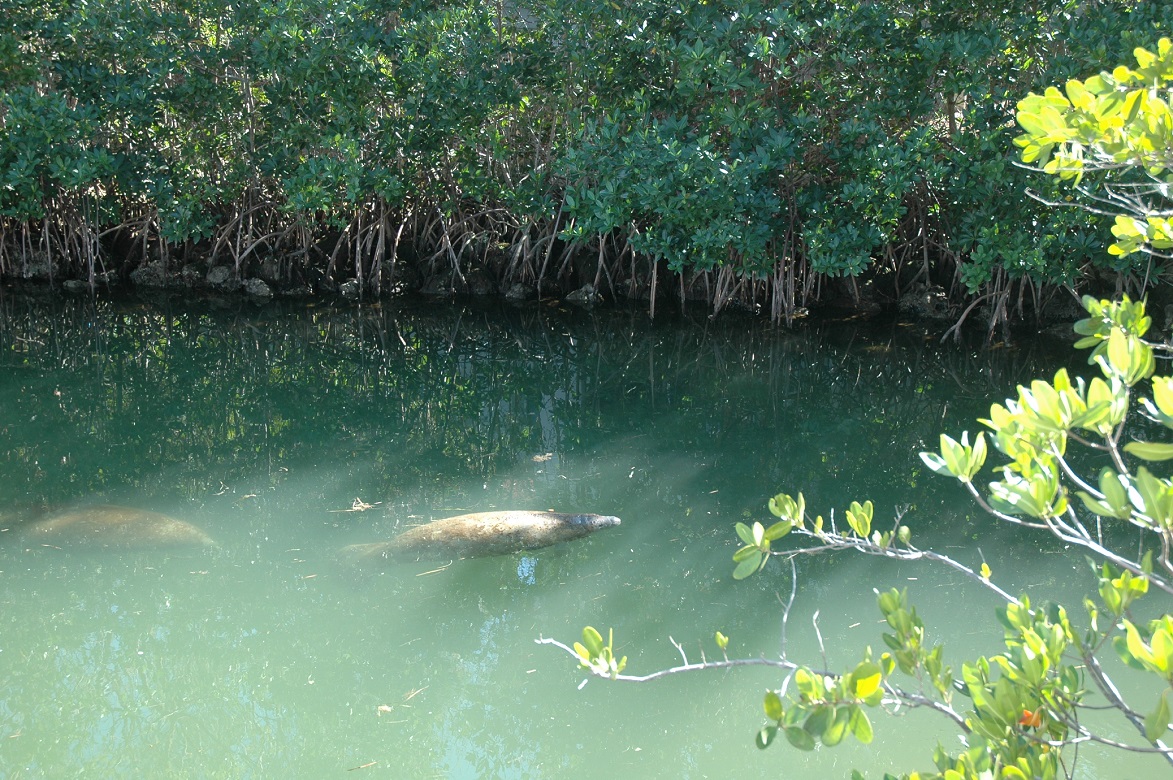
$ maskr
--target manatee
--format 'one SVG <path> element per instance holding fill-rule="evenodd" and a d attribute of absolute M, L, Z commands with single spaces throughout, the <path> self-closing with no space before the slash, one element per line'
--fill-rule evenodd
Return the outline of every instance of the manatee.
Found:
<path fill-rule="evenodd" d="M 597 530 L 621 524 L 620 517 L 593 514 L 576 514 L 541 511 L 499 511 L 466 514 L 435 521 L 409 529 L 389 541 L 348 546 L 341 550 L 340 557 L 358 563 L 393 563 L 419 561 L 435 561 L 509 554 L 520 550 L 535 549 L 583 537 Z"/>
<path fill-rule="evenodd" d="M 135 508 L 107 505 L 99 505 L 72 509 L 29 524 L 26 528 L 26 538 L 47 545 L 97 548 L 142 549 L 211 545 L 216 544 L 204 531 L 186 522 L 158 513 Z"/>

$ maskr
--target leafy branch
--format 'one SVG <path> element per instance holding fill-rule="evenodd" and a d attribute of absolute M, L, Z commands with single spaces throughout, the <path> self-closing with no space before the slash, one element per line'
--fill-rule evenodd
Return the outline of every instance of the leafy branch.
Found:
<path fill-rule="evenodd" d="M 1137 67 L 1120 66 L 1084 80 L 1069 79 L 1062 90 L 1052 85 L 1042 95 L 1031 93 L 1018 104 L 1017 121 L 1025 132 L 1013 141 L 1021 150 L 1021 161 L 1074 184 L 1077 190 L 1089 203 L 1087 210 L 1116 218 L 1111 231 L 1117 240 L 1107 250 L 1118 257 L 1141 251 L 1162 259 L 1173 259 L 1173 209 L 1169 209 L 1173 164 L 1173 112 L 1169 109 L 1173 90 L 1173 40 L 1161 38 L 1155 53 L 1139 46 L 1134 51 Z M 1081 184 L 1087 174 L 1097 174 L 1098 190 Z"/>
<path fill-rule="evenodd" d="M 1154 346 L 1143 340 L 1151 321 L 1142 302 L 1083 299 L 1089 317 L 1076 325 L 1080 346 L 1093 348 L 1089 360 L 1103 375 L 1088 382 L 1059 371 L 1052 383 L 1040 380 L 1019 388 L 1017 397 L 992 406 L 985 424 L 995 449 L 1008 459 L 984 493 L 974 485 L 990 454 L 986 433 L 941 438 L 940 451 L 920 455 L 932 471 L 958 480 L 993 518 L 1019 526 L 1044 531 L 1099 558 L 1095 599 L 1083 599 L 1088 625 L 1077 628 L 1062 605 L 1033 606 L 1027 595 L 1016 597 L 995 583 L 988 562 L 975 569 L 950 556 L 916 547 L 901 509 L 887 529 L 876 528 L 873 503 L 852 501 L 838 522 L 835 514 L 810 516 L 803 495 L 776 494 L 767 504 L 774 523 L 738 523 L 733 577 L 745 580 L 779 557 L 792 565 L 797 557 L 845 551 L 903 561 L 929 561 L 949 567 L 997 596 L 1004 605 L 996 611 L 1004 630 L 1004 651 L 962 663 L 958 675 L 945 662 L 943 644 L 933 644 L 906 591 L 876 591 L 878 607 L 887 625 L 882 653 L 866 647 L 859 662 L 842 674 L 814 668 L 788 659 L 785 630 L 797 588 L 797 575 L 782 617 L 783 632 L 778 657 L 690 661 L 678 642 L 682 665 L 644 675 L 617 674 L 610 648 L 592 628 L 591 641 L 572 650 L 554 639 L 537 640 L 575 653 L 585 669 L 614 681 L 644 682 L 677 673 L 755 665 L 775 667 L 786 673 L 781 686 L 764 694 L 765 723 L 755 739 L 760 748 L 768 747 L 780 733 L 798 749 L 837 745 L 850 734 L 865 744 L 873 739 L 869 708 L 926 707 L 949 719 L 961 733 L 965 749 L 954 756 L 938 747 L 933 762 L 941 777 L 1054 777 L 1073 774 L 1074 747 L 1087 742 L 1160 755 L 1173 765 L 1173 749 L 1164 741 L 1173 717 L 1168 699 L 1173 692 L 1173 617 L 1167 615 L 1145 622 L 1134 617 L 1135 604 L 1153 588 L 1173 594 L 1169 551 L 1173 537 L 1173 484 L 1131 461 L 1159 462 L 1173 458 L 1173 445 L 1125 438 L 1135 414 L 1131 401 L 1146 380 L 1152 393 L 1138 404 L 1147 418 L 1173 430 L 1173 378 L 1155 376 Z M 1147 712 L 1129 702 L 1102 663 L 1101 653 L 1111 647 L 1129 667 L 1156 677 L 1161 682 L 1155 706 Z M 1106 708 L 1118 712 L 1148 744 L 1132 745 L 1097 733 L 1083 723 L 1086 710 Z M 1096 480 L 1082 479 L 1068 455 L 1069 443 L 1084 447 L 1108 461 Z M 1107 522 L 1140 530 L 1143 537 L 1136 556 L 1120 552 L 1104 539 Z M 956 707 L 958 693 L 969 701 L 965 712 Z M 802 540 L 795 546 L 779 550 L 783 541 Z M 718 632 L 718 645 L 724 653 L 727 640 Z"/>

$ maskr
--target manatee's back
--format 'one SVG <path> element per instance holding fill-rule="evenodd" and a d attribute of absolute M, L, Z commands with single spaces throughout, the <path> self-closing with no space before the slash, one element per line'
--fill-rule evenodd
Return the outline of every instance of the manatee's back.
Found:
<path fill-rule="evenodd" d="M 543 547 L 571 537 L 563 531 L 564 522 L 557 513 L 530 511 L 499 511 L 467 514 L 438 520 L 409 529 L 391 541 L 399 553 L 452 558 L 484 557 Z"/>
<path fill-rule="evenodd" d="M 462 558 L 476 558 L 494 555 L 504 555 L 521 550 L 532 550 L 571 540 L 592 533 L 589 525 L 573 522 L 576 516 L 548 511 L 513 510 L 509 511 L 487 511 L 437 520 L 405 531 L 390 542 L 402 554 L 435 557 Z"/>
<path fill-rule="evenodd" d="M 214 541 L 200 529 L 188 523 L 156 512 L 126 507 L 104 505 L 73 509 L 31 524 L 27 531 L 32 537 L 62 543 L 126 548 L 144 547 L 215 545 Z"/>
<path fill-rule="evenodd" d="M 420 561 L 438 561 L 504 555 L 524 550 L 540 548 L 586 536 L 596 530 L 619 524 L 619 518 L 599 515 L 572 514 L 543 511 L 517 510 L 473 513 L 441 519 L 408 529 L 389 541 L 369 544 L 352 545 L 341 550 L 341 558 L 361 563 L 390 563 Z"/>

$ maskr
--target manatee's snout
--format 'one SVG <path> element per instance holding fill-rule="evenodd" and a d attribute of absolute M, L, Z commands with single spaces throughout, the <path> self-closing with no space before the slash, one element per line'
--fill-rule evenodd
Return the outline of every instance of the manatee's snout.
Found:
<path fill-rule="evenodd" d="M 594 514 L 578 514 L 567 517 L 571 525 L 592 531 L 614 526 L 621 524 L 620 518 L 613 516 L 606 516 Z"/>
<path fill-rule="evenodd" d="M 592 515 L 586 517 L 586 524 L 595 530 L 619 525 L 621 521 L 620 517 L 612 516 Z"/>

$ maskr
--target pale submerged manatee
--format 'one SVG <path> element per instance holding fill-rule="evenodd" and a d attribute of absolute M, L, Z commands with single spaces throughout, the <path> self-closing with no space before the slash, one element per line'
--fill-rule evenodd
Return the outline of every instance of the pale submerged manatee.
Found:
<path fill-rule="evenodd" d="M 205 532 L 191 524 L 163 514 L 135 508 L 107 505 L 100 505 L 71 509 L 31 523 L 25 529 L 26 539 L 50 546 L 95 549 L 154 549 L 166 547 L 187 547 L 212 546 L 216 544 Z"/>
<path fill-rule="evenodd" d="M 389 541 L 347 546 L 340 551 L 340 558 L 357 563 L 394 563 L 420 561 L 437 561 L 508 554 L 516 551 L 539 548 L 587 536 L 597 530 L 619 525 L 621 518 L 595 514 L 577 514 L 540 511 L 499 511 L 466 514 L 435 521 L 409 529 Z"/>

